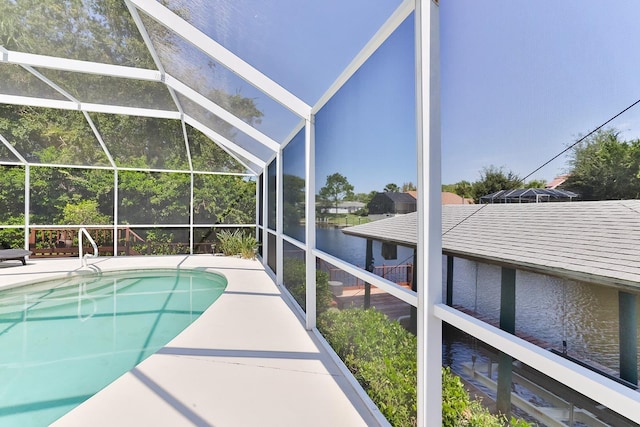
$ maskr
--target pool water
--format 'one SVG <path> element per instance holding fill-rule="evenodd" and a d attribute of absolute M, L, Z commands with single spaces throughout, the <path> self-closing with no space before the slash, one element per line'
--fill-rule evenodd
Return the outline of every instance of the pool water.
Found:
<path fill-rule="evenodd" d="M 224 292 L 227 279 L 216 274 L 190 270 L 138 270 L 134 272 L 106 273 L 88 278 L 69 278 L 0 291 L 0 426 L 46 426 L 87 399 L 166 344 L 188 326 Z"/>

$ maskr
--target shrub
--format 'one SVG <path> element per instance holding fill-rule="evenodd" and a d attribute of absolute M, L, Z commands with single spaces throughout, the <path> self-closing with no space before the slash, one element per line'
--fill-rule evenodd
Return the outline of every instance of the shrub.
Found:
<path fill-rule="evenodd" d="M 286 259 L 283 266 L 283 282 L 291 294 L 301 307 L 306 312 L 306 265 L 303 260 L 293 259 Z M 326 310 L 331 306 L 333 299 L 331 291 L 328 282 L 329 274 L 320 270 L 316 270 L 316 310 L 318 315 Z"/>
<path fill-rule="evenodd" d="M 236 230 L 232 232 L 228 230 L 222 230 L 217 235 L 219 242 L 219 248 L 224 255 L 229 256 L 239 255 L 244 258 L 251 259 L 255 258 L 255 252 L 259 243 L 254 236 L 241 230 Z"/>
<path fill-rule="evenodd" d="M 328 310 L 318 317 L 318 328 L 384 415 L 393 426 L 415 426 L 417 405 L 416 388 L 417 371 L 416 356 L 417 342 L 416 337 L 403 328 L 398 322 L 390 320 L 386 315 L 373 309 L 353 308 L 341 311 Z M 449 368 L 443 368 L 442 374 L 443 390 L 443 427 L 501 427 L 506 424 L 504 417 L 494 416 L 477 401 L 471 400 L 460 378 L 452 374 Z M 513 426 L 524 427 L 530 425 L 522 420 L 512 419 L 509 424 Z"/>

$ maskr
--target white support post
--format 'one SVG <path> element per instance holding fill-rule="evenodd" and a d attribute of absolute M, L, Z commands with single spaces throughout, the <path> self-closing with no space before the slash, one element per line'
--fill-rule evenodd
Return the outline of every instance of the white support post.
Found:
<path fill-rule="evenodd" d="M 416 42 L 416 94 L 417 126 L 418 194 L 418 225 L 417 266 L 418 270 L 417 291 L 418 296 L 417 321 L 418 358 L 417 363 L 417 425 L 421 427 L 442 425 L 442 392 L 441 388 L 442 344 L 442 321 L 434 315 L 435 304 L 440 303 L 442 298 L 441 223 L 441 195 L 439 87 L 439 13 L 437 3 L 431 0 L 416 0 L 415 20 Z"/>
<path fill-rule="evenodd" d="M 263 236 L 263 254 L 262 259 L 264 268 L 268 270 L 268 257 L 269 241 L 268 237 L 269 235 L 267 231 L 268 227 L 268 217 L 269 213 L 268 196 L 268 183 L 269 179 L 268 172 L 268 164 L 263 168 L 262 193 L 263 207 L 262 211 L 263 217 L 263 226 L 262 230 Z"/>
<path fill-rule="evenodd" d="M 276 282 L 279 286 L 283 284 L 283 239 L 282 235 L 283 231 L 283 181 L 282 148 L 277 152 L 276 159 L 276 237 Z"/>
<path fill-rule="evenodd" d="M 262 182 L 264 179 L 265 172 L 263 169 L 262 175 L 258 174 L 256 177 L 255 194 L 255 225 L 256 223 L 255 232 L 255 238 L 259 240 L 259 234 L 261 231 L 259 219 L 260 217 L 260 202 L 259 198 L 261 194 L 261 188 L 259 188 L 260 180 L 261 182 L 260 176 L 262 176 Z"/>
<path fill-rule="evenodd" d="M 314 120 L 315 116 L 311 114 L 311 120 L 306 120 L 305 133 L 305 234 L 306 250 L 305 254 L 306 272 L 306 329 L 310 330 L 316 327 L 316 262 L 312 251 L 316 249 L 316 235 L 315 228 L 316 224 L 315 203 L 315 129 Z"/>
<path fill-rule="evenodd" d="M 114 251 L 113 253 L 116 258 L 119 254 L 118 253 L 118 224 L 119 208 L 118 210 L 119 202 L 119 188 L 118 183 L 119 179 L 118 174 L 118 169 L 114 167 L 114 189 L 113 212 L 113 247 Z"/>
<path fill-rule="evenodd" d="M 190 217 L 189 232 L 190 250 L 190 254 L 193 255 L 194 253 L 194 174 L 193 169 L 191 166 L 191 159 L 190 164 L 191 169 L 190 176 Z"/>
<path fill-rule="evenodd" d="M 30 165 L 26 163 L 25 168 L 25 190 L 24 197 L 24 223 L 25 227 L 24 232 L 24 246 L 25 250 L 29 250 L 30 223 L 30 218 L 29 214 L 30 210 Z"/>

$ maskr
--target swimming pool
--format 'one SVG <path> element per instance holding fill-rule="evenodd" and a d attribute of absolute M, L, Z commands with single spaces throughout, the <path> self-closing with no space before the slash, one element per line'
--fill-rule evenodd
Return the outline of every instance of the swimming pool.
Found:
<path fill-rule="evenodd" d="M 225 278 L 218 274 L 195 270 L 163 270 L 156 269 L 103 273 L 99 275 L 84 275 L 39 283 L 0 291 L 0 426 L 45 426 L 80 404 L 163 346 L 188 326 L 223 293 L 227 283 Z"/>

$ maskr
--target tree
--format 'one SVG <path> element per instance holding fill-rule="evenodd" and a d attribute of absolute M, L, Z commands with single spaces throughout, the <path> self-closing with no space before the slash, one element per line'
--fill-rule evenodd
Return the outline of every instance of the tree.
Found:
<path fill-rule="evenodd" d="M 572 156 L 570 163 L 572 167 L 569 177 L 561 188 L 573 191 L 579 194 L 583 200 L 597 200 L 630 199 L 640 198 L 640 139 L 629 141 L 620 141 L 619 132 L 614 129 L 607 129 L 598 132 L 588 138 L 573 149 Z"/>
<path fill-rule="evenodd" d="M 505 172 L 503 168 L 498 168 L 494 166 L 490 166 L 482 169 L 479 180 L 473 183 L 472 188 L 472 194 L 476 203 L 478 203 L 481 197 L 502 190 L 506 190 L 520 188 L 522 187 L 521 179 L 512 171 Z"/>
<path fill-rule="evenodd" d="M 355 196 L 353 192 L 354 187 L 348 182 L 347 178 L 339 173 L 334 173 L 334 174 L 327 176 L 326 185 L 320 189 L 319 194 L 321 200 L 329 202 L 337 209 L 338 203 L 346 198 Z"/>
<path fill-rule="evenodd" d="M 466 180 L 462 180 L 455 184 L 454 185 L 453 192 L 461 197 L 466 198 L 472 198 L 473 196 L 473 185 L 467 181 Z"/>
<path fill-rule="evenodd" d="M 305 197 L 305 181 L 303 178 L 289 174 L 283 174 L 283 220 L 285 229 L 291 226 L 296 226 L 300 224 L 300 220 L 304 217 Z"/>
<path fill-rule="evenodd" d="M 537 180 L 530 180 L 523 186 L 528 189 L 542 188 L 546 188 L 546 184 L 547 184 L 546 180 L 539 179 Z"/>
<path fill-rule="evenodd" d="M 399 190 L 399 188 L 397 184 L 393 183 L 390 183 L 386 185 L 383 190 L 385 192 L 398 192 Z"/>
<path fill-rule="evenodd" d="M 403 183 L 401 190 L 403 192 L 413 191 L 417 191 L 417 187 L 411 182 L 406 182 L 408 183 Z"/>

